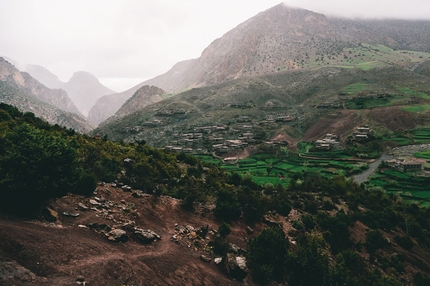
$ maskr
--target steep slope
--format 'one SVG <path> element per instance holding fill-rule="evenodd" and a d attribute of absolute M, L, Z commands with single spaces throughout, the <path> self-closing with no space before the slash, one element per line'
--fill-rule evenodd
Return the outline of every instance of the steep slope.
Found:
<path fill-rule="evenodd" d="M 13 59 L 7 58 L 5 59 L 23 71 L 27 72 L 35 79 L 50 89 L 61 89 L 67 92 L 68 96 L 71 98 L 78 108 L 75 111 L 69 110 L 75 112 L 79 109 L 78 114 L 82 115 L 83 114 L 87 115 L 89 111 L 96 101 L 99 98 L 104 95 L 113 93 L 115 92 L 102 85 L 96 77 L 90 73 L 82 71 L 75 72 L 68 82 L 62 82 L 57 76 L 47 69 L 41 66 L 21 63 Z M 62 107 L 56 105 L 57 107 L 62 108 Z M 132 95 L 131 93 L 128 97 Z"/>
<path fill-rule="evenodd" d="M 161 96 L 165 94 L 165 91 L 157 87 L 145 85 L 137 90 L 132 97 L 125 102 L 119 110 L 115 113 L 115 117 L 123 117 L 149 105 L 162 100 Z"/>
<path fill-rule="evenodd" d="M 64 83 L 62 81 L 61 82 L 57 76 L 47 69 L 41 66 L 37 65 L 26 65 L 25 69 L 23 69 L 27 72 L 41 83 L 50 88 L 61 88 Z"/>
<path fill-rule="evenodd" d="M 61 88 L 65 90 L 70 97 L 75 103 L 79 110 L 85 115 L 87 115 L 91 108 L 95 103 L 97 99 L 104 95 L 114 93 L 114 92 L 101 84 L 97 78 L 93 75 L 87 72 L 79 71 L 80 72 L 75 72 L 70 80 L 62 85 Z"/>
<path fill-rule="evenodd" d="M 180 77 L 184 74 L 189 67 L 195 60 L 189 60 L 187 61 L 177 63 L 174 67 L 165 74 L 144 82 L 132 88 L 123 92 L 112 94 L 106 95 L 98 99 L 95 104 L 91 109 L 88 115 L 88 120 L 95 125 L 97 125 L 105 120 L 115 114 L 118 110 L 138 89 L 145 85 L 162 86 L 169 86 L 169 82 L 181 81 Z"/>
<path fill-rule="evenodd" d="M 373 68 L 367 71 L 361 69 L 327 68 L 312 70 L 289 71 L 252 78 L 243 78 L 220 84 L 202 88 L 195 88 L 146 107 L 126 116 L 100 125 L 94 132 L 108 135 L 110 139 L 131 141 L 144 139 L 153 146 L 162 147 L 168 145 L 178 145 L 183 147 L 192 142 L 184 141 L 181 135 L 196 132 L 192 128 L 220 126 L 224 130 L 217 135 L 207 135 L 231 140 L 236 139 L 246 132 L 243 125 L 248 125 L 247 129 L 256 134 L 261 134 L 258 142 L 276 137 L 278 134 L 285 133 L 297 139 L 302 137 L 313 138 L 307 131 L 314 125 L 319 135 L 334 132 L 333 122 L 342 118 L 347 121 L 343 126 L 339 126 L 339 135 L 349 134 L 357 124 L 365 124 L 367 120 L 371 120 L 385 129 L 398 131 L 394 119 L 386 116 L 387 122 L 377 122 L 377 112 L 386 114 L 384 108 L 390 108 L 392 114 L 398 114 L 402 121 L 408 121 L 403 125 L 412 128 L 428 124 L 428 117 L 423 114 L 416 113 L 400 112 L 406 104 L 419 105 L 428 103 L 427 96 L 419 91 L 430 87 L 430 79 L 406 69 L 395 67 Z M 372 101 L 375 94 L 388 94 L 388 97 L 379 101 L 379 106 L 384 109 L 369 113 L 368 119 L 362 106 L 358 111 L 348 105 L 367 98 Z M 205 148 L 205 143 L 195 140 L 192 149 Z M 347 114 L 361 113 L 359 120 Z M 327 107 L 317 108 L 321 103 L 327 103 Z M 406 103 L 410 98 L 414 99 L 413 103 Z M 339 114 L 345 109 L 345 116 Z M 275 122 L 277 117 L 284 118 Z M 326 117 L 335 119 L 326 121 Z M 418 90 L 414 91 L 418 85 Z M 245 116 L 246 120 L 241 119 Z"/>
<path fill-rule="evenodd" d="M 48 88 L 32 77 L 32 76 L 25 72 L 21 72 L 8 62 L 2 58 L 0 58 L 0 80 L 7 81 L 11 84 L 24 89 L 37 98 L 42 101 L 52 105 L 64 111 L 69 112 L 75 113 L 78 115 L 83 116 L 68 96 L 66 92 L 60 89 L 52 89 Z"/>
<path fill-rule="evenodd" d="M 346 64 L 342 57 L 333 62 L 328 61 L 336 57 L 345 49 L 357 47 L 360 43 L 381 44 L 391 48 L 426 52 L 430 50 L 430 21 L 380 20 L 355 20 L 335 18 L 328 18 L 323 15 L 302 9 L 293 8 L 280 4 L 257 15 L 228 32 L 222 37 L 214 41 L 206 48 L 198 59 L 190 61 L 181 72 L 170 71 L 165 74 L 145 82 L 145 84 L 153 84 L 169 92 L 177 92 L 194 87 L 207 86 L 242 77 L 275 73 L 284 70 L 293 70 L 309 67 L 335 64 L 339 65 Z"/>
<path fill-rule="evenodd" d="M 0 101 L 14 106 L 24 112 L 31 112 L 52 124 L 56 124 L 77 130 L 81 132 L 89 132 L 92 128 L 85 119 L 81 117 L 79 112 L 63 90 L 52 90 L 46 87 L 33 78 L 29 74 L 19 72 L 16 68 L 2 58 L 0 58 Z"/>
<path fill-rule="evenodd" d="M 149 105 L 157 102 L 162 100 L 162 95 L 165 94 L 164 90 L 154 86 L 145 85 L 137 90 L 132 97 L 128 99 L 114 115 L 104 121 L 104 125 L 105 124 L 111 121 L 116 120 L 143 108 Z M 119 97 L 115 97 L 116 100 Z"/>
<path fill-rule="evenodd" d="M 326 66 L 355 67 L 361 64 L 363 68 L 378 66 L 397 65 L 411 68 L 420 61 L 424 61 L 424 55 L 419 59 L 408 58 L 411 52 L 400 53 L 400 49 L 425 52 L 430 50 L 430 21 L 380 20 L 356 20 L 332 18 L 303 9 L 293 8 L 280 4 L 258 14 L 229 31 L 220 38 L 215 40 L 204 50 L 199 58 L 178 63 L 166 73 L 144 82 L 136 87 L 151 85 L 157 86 L 170 93 L 176 93 L 196 87 L 204 87 L 235 79 L 276 73 L 286 70 L 299 70 L 309 68 L 318 68 Z M 114 99 L 115 94 L 97 104 L 91 115 L 92 120 L 98 123 L 112 114 L 119 106 L 114 105 L 125 101 L 131 93 Z M 384 45 L 383 49 L 391 48 L 392 57 L 385 57 L 385 50 L 380 50 L 377 45 Z M 102 115 L 104 111 L 111 114 Z M 373 49 L 369 44 L 376 45 Z M 356 48 L 360 52 L 353 52 Z"/>

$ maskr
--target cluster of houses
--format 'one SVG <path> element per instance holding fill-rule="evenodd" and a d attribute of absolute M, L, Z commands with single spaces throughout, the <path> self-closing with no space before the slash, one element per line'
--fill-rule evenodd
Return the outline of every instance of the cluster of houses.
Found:
<path fill-rule="evenodd" d="M 282 113 L 277 113 L 279 114 L 271 115 L 266 115 L 266 119 L 259 122 L 259 125 L 264 126 L 272 125 L 276 125 L 277 123 L 290 122 L 296 119 L 295 118 L 295 117 Z"/>
<path fill-rule="evenodd" d="M 321 103 L 316 106 L 318 108 L 341 108 L 342 106 L 341 102 L 337 101 L 333 101 L 335 102 L 325 102 Z"/>
<path fill-rule="evenodd" d="M 355 141 L 364 141 L 368 140 L 370 135 L 372 132 L 372 131 L 368 125 L 364 125 L 362 126 L 356 127 L 356 128 L 352 135 Z"/>
<path fill-rule="evenodd" d="M 326 134 L 323 138 L 314 142 L 314 148 L 318 150 L 330 150 L 334 147 L 339 145 L 338 136 L 333 134 Z"/>
<path fill-rule="evenodd" d="M 388 166 L 403 172 L 414 172 L 421 171 L 422 169 L 422 162 L 412 159 L 402 159 L 396 158 L 389 160 L 385 161 L 385 162 Z"/>
<path fill-rule="evenodd" d="M 177 109 L 175 110 L 158 110 L 156 114 L 156 115 L 161 116 L 170 116 L 178 114 L 185 114 L 190 112 L 184 109 Z"/>
<path fill-rule="evenodd" d="M 186 131 L 173 133 L 173 140 L 171 141 L 169 146 L 165 146 L 166 149 L 178 152 L 193 153 L 198 153 L 215 152 L 220 155 L 225 154 L 231 151 L 242 149 L 254 144 L 259 144 L 264 140 L 259 133 L 255 133 L 255 126 L 249 116 L 243 115 L 236 117 L 236 124 L 228 127 L 215 125 L 211 126 L 200 126 L 194 127 Z M 277 113 L 279 114 L 267 115 L 265 121 L 274 122 L 288 122 L 294 120 L 294 117 L 284 113 Z M 273 140 L 265 142 L 268 145 L 288 145 L 287 142 Z"/>

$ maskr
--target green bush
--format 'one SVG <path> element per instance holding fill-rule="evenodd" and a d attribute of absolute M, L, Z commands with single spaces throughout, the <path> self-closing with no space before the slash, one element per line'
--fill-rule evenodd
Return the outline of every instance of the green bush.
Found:
<path fill-rule="evenodd" d="M 66 139 L 38 129 L 27 124 L 22 124 L 6 134 L 4 138 L 4 150 L 2 150 L 2 159 L 0 162 L 0 203 L 2 210 L 19 215 L 28 215 L 32 214 L 49 199 L 62 196 L 69 192 L 74 192 L 81 178 L 82 171 L 78 161 L 77 151 L 69 145 Z"/>
<path fill-rule="evenodd" d="M 253 275 L 255 280 L 263 284 L 265 284 L 273 280 L 280 282 L 285 279 L 285 264 L 287 257 L 289 245 L 288 239 L 286 239 L 285 235 L 281 228 L 266 228 L 256 237 L 250 240 L 248 245 L 249 257 L 249 263 L 250 267 L 253 271 Z"/>

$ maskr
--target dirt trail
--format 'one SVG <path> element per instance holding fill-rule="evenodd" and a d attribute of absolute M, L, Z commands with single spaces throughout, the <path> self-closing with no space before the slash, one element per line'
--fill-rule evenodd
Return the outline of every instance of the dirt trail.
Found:
<path fill-rule="evenodd" d="M 38 285 L 44 281 L 42 285 L 76 285 L 76 279 L 82 276 L 89 285 L 244 285 L 255 285 L 248 277 L 245 282 L 238 282 L 228 277 L 220 266 L 202 261 L 200 257 L 204 252 L 203 248 L 196 247 L 186 239 L 177 243 L 170 239 L 175 232 L 175 225 L 190 225 L 196 228 L 207 225 L 216 230 L 220 224 L 211 216 L 205 213 L 190 213 L 181 208 L 178 200 L 162 196 L 155 202 L 151 196 L 135 198 L 129 193 L 108 185 L 98 186 L 98 196 L 114 202 L 116 207 L 111 207 L 109 213 L 116 222 L 108 219 L 98 210 L 89 210 L 85 211 L 77 209 L 77 204 L 81 202 L 88 205 L 90 199 L 76 196 L 66 196 L 52 203 L 51 207 L 59 213 L 59 220 L 54 223 L 34 221 L 29 222 L 0 216 L 0 269 L 2 269 L 2 261 L 15 261 L 33 273 L 33 278 L 19 277 L 3 277 L 0 270 L 0 285 Z M 140 242 L 131 236 L 126 243 L 117 243 L 109 241 L 102 235 L 91 229 L 78 227 L 78 225 L 88 225 L 92 223 L 105 223 L 111 226 L 118 225 L 123 220 L 133 220 L 141 229 L 150 229 L 162 236 L 161 240 L 157 240 L 148 245 Z M 231 242 L 245 248 L 247 236 L 244 223 L 234 223 L 229 238 Z M 79 212 L 79 217 L 75 218 L 60 215 L 64 212 Z M 120 206 L 134 205 L 131 211 L 123 212 Z"/>

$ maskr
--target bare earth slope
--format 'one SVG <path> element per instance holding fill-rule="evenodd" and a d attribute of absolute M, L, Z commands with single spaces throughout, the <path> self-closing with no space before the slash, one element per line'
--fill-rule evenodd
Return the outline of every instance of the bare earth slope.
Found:
<path fill-rule="evenodd" d="M 176 199 L 161 196 L 155 204 L 151 195 L 135 198 L 129 193 L 108 185 L 98 186 L 98 197 L 103 197 L 109 201 L 115 202 L 115 206 L 105 212 L 110 214 L 106 217 L 102 208 L 84 211 L 77 209 L 79 201 L 90 207 L 89 199 L 76 196 L 67 196 L 52 203 L 51 207 L 59 213 L 59 220 L 51 224 L 34 221 L 29 222 L 4 218 L 0 219 L 0 285 L 76 285 L 76 279 L 82 277 L 90 285 L 244 285 L 227 277 L 222 267 L 203 261 L 200 257 L 204 252 L 204 240 L 187 238 L 196 234 L 180 235 L 174 225 L 199 227 L 209 225 L 209 229 L 217 229 L 219 224 L 209 215 L 202 213 L 190 213 L 183 210 Z M 93 223 L 106 224 L 112 226 L 121 225 L 132 220 L 142 229 L 150 229 L 160 235 L 161 239 L 145 245 L 132 236 L 126 243 L 110 242 L 104 236 L 89 228 L 81 228 L 77 225 L 89 225 Z M 228 239 L 241 247 L 246 247 L 245 236 L 245 225 L 232 224 L 232 233 Z M 80 213 L 79 217 L 75 218 L 62 215 L 63 212 Z M 178 237 L 178 242 L 174 242 L 171 238 L 175 233 Z M 246 278 L 246 285 L 255 285 L 250 279 Z"/>

